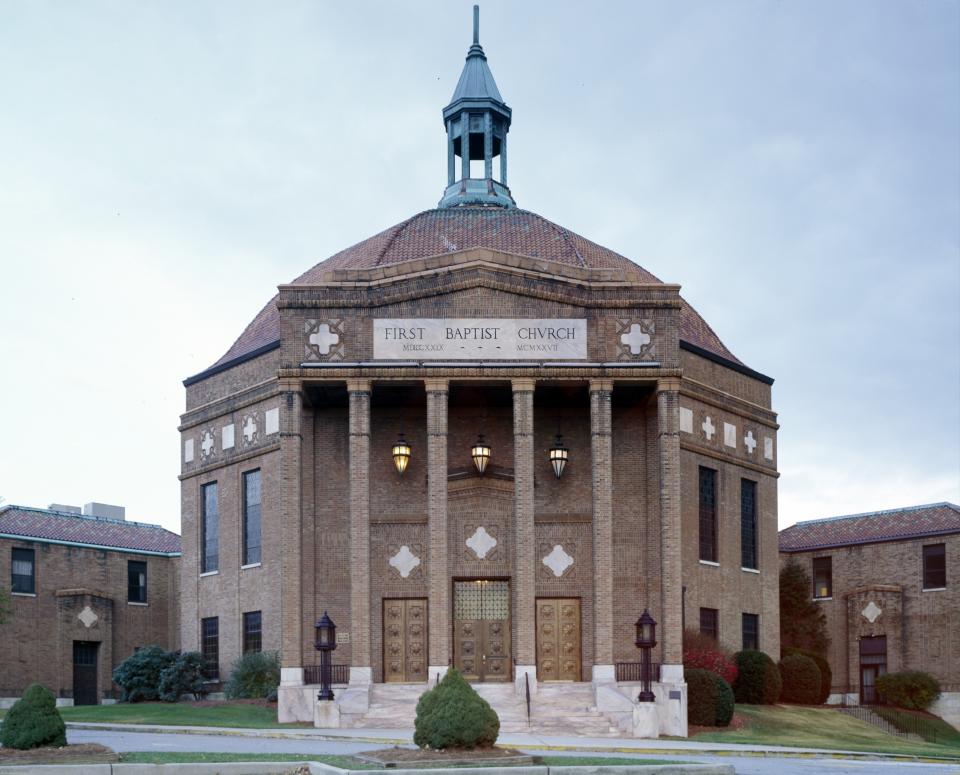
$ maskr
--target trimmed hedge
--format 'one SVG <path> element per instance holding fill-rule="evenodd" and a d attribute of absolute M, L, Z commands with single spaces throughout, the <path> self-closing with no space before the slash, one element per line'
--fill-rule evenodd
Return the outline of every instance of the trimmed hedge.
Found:
<path fill-rule="evenodd" d="M 65 725 L 56 707 L 56 701 L 53 693 L 39 684 L 35 683 L 28 687 L 23 696 L 9 710 L 0 726 L 0 742 L 4 747 L 23 750 L 47 746 L 66 746 Z"/>
<path fill-rule="evenodd" d="M 747 704 L 773 704 L 778 701 L 782 687 L 782 681 L 779 670 L 773 660 L 763 652 L 756 650 L 744 650 L 734 654 L 738 670 L 738 676 L 733 686 L 736 702 Z"/>
<path fill-rule="evenodd" d="M 794 648 L 787 648 L 783 654 L 784 657 L 798 654 L 812 659 L 820 670 L 821 678 L 820 690 L 815 704 L 824 704 L 830 696 L 832 688 L 832 670 L 827 659 L 817 653 L 805 650 Z"/>
<path fill-rule="evenodd" d="M 684 676 L 687 684 L 688 700 L 688 723 L 701 726 L 728 726 L 734 712 L 734 694 L 729 684 L 719 675 L 704 669 L 693 668 L 684 670 Z"/>
<path fill-rule="evenodd" d="M 887 673 L 876 678 L 876 689 L 883 701 L 895 706 L 908 709 L 925 710 L 940 696 L 941 689 L 937 680 L 928 673 L 920 671 L 905 671 L 896 673 Z"/>
<path fill-rule="evenodd" d="M 783 658 L 778 666 L 782 681 L 781 701 L 792 703 L 810 705 L 816 704 L 821 690 L 821 676 L 819 668 L 814 660 L 804 655 L 794 654 Z"/>
<path fill-rule="evenodd" d="M 280 663 L 277 651 L 249 652 L 240 657 L 235 663 L 225 689 L 226 696 L 231 699 L 246 698 L 268 698 L 276 691 L 280 681 Z"/>
<path fill-rule="evenodd" d="M 490 706 L 465 680 L 456 668 L 450 668 L 437 686 L 422 695 L 416 709 L 414 742 L 421 748 L 431 749 L 492 747 L 498 738 L 500 723 L 497 714 Z"/>

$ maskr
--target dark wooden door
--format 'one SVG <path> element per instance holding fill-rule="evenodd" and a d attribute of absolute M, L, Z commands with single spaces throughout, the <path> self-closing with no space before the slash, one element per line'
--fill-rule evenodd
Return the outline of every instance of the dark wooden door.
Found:
<path fill-rule="evenodd" d="M 95 705 L 99 703 L 99 697 L 97 675 L 98 642 L 73 641 L 73 693 L 74 705 Z"/>
<path fill-rule="evenodd" d="M 862 637 L 859 642 L 860 662 L 860 700 L 862 704 L 873 704 L 879 701 L 875 683 L 877 678 L 886 673 L 887 650 L 886 645 L 886 636 Z"/>
<path fill-rule="evenodd" d="M 581 674 L 581 620 L 579 599 L 569 598 L 543 598 L 537 600 L 536 613 L 537 639 L 537 676 L 540 681 L 579 681 Z"/>
<path fill-rule="evenodd" d="M 468 581 L 457 581 L 454 585 L 454 664 L 468 681 L 507 682 L 511 680 L 511 634 L 509 582 L 504 580 L 477 579 Z"/>
<path fill-rule="evenodd" d="M 426 682 L 428 670 L 427 599 L 384 599 L 383 606 L 384 682 Z"/>

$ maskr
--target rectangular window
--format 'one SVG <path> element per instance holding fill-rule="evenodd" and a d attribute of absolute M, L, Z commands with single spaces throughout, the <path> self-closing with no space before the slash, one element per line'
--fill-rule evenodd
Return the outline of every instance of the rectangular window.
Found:
<path fill-rule="evenodd" d="M 923 546 L 923 589 L 940 589 L 946 587 L 946 563 L 945 544 L 939 544 Z"/>
<path fill-rule="evenodd" d="M 202 504 L 201 567 L 201 574 L 218 570 L 219 533 L 218 500 L 217 483 L 213 482 L 202 486 Z"/>
<path fill-rule="evenodd" d="M 756 614 L 742 613 L 742 647 L 744 650 L 751 649 L 755 650 L 759 648 L 759 628 L 758 624 L 759 616 Z"/>
<path fill-rule="evenodd" d="M 19 548 L 12 548 L 11 563 L 11 592 L 20 593 L 35 594 L 35 553 L 33 549 Z"/>
<path fill-rule="evenodd" d="M 717 530 L 716 507 L 716 471 L 708 468 L 699 467 L 699 558 L 704 561 L 717 562 Z"/>
<path fill-rule="evenodd" d="M 128 561 L 128 602 L 147 603 L 147 563 L 144 561 Z"/>
<path fill-rule="evenodd" d="M 207 680 L 219 680 L 219 626 L 217 617 L 211 617 L 201 619 L 201 651 L 203 659 L 203 674 Z"/>
<path fill-rule="evenodd" d="M 243 474 L 243 541 L 242 564 L 247 565 L 261 563 L 261 479 L 260 470 L 254 470 Z"/>
<path fill-rule="evenodd" d="M 814 598 L 830 598 L 833 596 L 832 587 L 832 557 L 819 557 L 812 559 L 814 592 Z"/>
<path fill-rule="evenodd" d="M 751 569 L 758 569 L 757 552 L 756 487 L 756 482 L 746 479 L 741 479 L 741 567 Z"/>
<path fill-rule="evenodd" d="M 243 652 L 259 652 L 262 648 L 262 616 L 260 611 L 254 611 L 243 613 Z"/>
<path fill-rule="evenodd" d="M 705 635 L 709 636 L 715 640 L 718 640 L 718 610 L 710 608 L 700 608 L 700 632 Z"/>

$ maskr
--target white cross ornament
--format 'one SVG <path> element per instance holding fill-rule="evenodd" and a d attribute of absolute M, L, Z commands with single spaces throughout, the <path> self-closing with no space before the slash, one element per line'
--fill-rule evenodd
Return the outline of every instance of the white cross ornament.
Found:
<path fill-rule="evenodd" d="M 206 457 L 210 455 L 214 446 L 213 435 L 209 431 L 205 431 L 202 438 L 201 447 L 204 457 Z"/>
<path fill-rule="evenodd" d="M 712 422 L 711 416 L 706 416 L 706 417 L 701 427 L 708 440 L 712 440 L 714 434 L 716 429 Z"/>
<path fill-rule="evenodd" d="M 636 355 L 642 352 L 642 349 L 650 343 L 651 339 L 650 335 L 643 331 L 641 326 L 634 322 L 630 327 L 629 332 L 621 335 L 621 342 L 629 348 L 631 354 Z"/>
<path fill-rule="evenodd" d="M 563 549 L 562 545 L 558 544 L 553 547 L 551 552 L 542 559 L 542 563 L 548 567 L 557 578 L 561 577 L 566 570 L 574 563 L 574 559 Z"/>
<path fill-rule="evenodd" d="M 748 450 L 748 454 L 752 455 L 757 445 L 757 443 L 753 436 L 752 430 L 750 430 L 744 438 L 744 444 Z"/>
<path fill-rule="evenodd" d="M 246 420 L 242 430 L 247 443 L 251 443 L 257 430 L 257 425 L 252 415 L 251 415 L 246 418 Z"/>
<path fill-rule="evenodd" d="M 498 544 L 497 539 L 489 534 L 483 526 L 478 526 L 474 532 L 466 541 L 466 546 L 474 552 L 478 559 L 484 559 L 487 554 Z"/>
<path fill-rule="evenodd" d="M 328 355 L 332 347 L 338 343 L 340 338 L 339 335 L 332 331 L 328 323 L 323 323 L 318 326 L 317 331 L 310 335 L 309 340 L 312 345 L 316 346 L 320 355 Z"/>
<path fill-rule="evenodd" d="M 412 553 L 407 545 L 402 545 L 395 555 L 389 559 L 389 564 L 399 571 L 402 578 L 407 578 L 414 569 L 421 564 L 421 560 L 417 556 Z"/>

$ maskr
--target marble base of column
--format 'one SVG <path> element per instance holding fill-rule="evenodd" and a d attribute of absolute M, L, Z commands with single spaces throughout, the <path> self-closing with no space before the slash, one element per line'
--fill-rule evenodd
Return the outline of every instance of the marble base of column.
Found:
<path fill-rule="evenodd" d="M 592 684 L 609 684 L 616 683 L 616 679 L 615 666 L 611 664 L 606 665 L 594 665 L 592 668 Z"/>
<path fill-rule="evenodd" d="M 300 686 L 304 685 L 304 669 L 301 667 L 282 667 L 280 673 L 280 686 Z"/>
<path fill-rule="evenodd" d="M 531 696 L 536 695 L 538 688 L 537 672 L 536 665 L 516 665 L 514 669 L 515 673 L 515 691 L 517 696 L 521 697 L 525 697 L 528 682 Z"/>
<path fill-rule="evenodd" d="M 442 680 L 448 671 L 450 666 L 444 665 L 430 665 L 428 668 L 428 681 L 431 685 L 435 684 L 438 680 Z"/>

